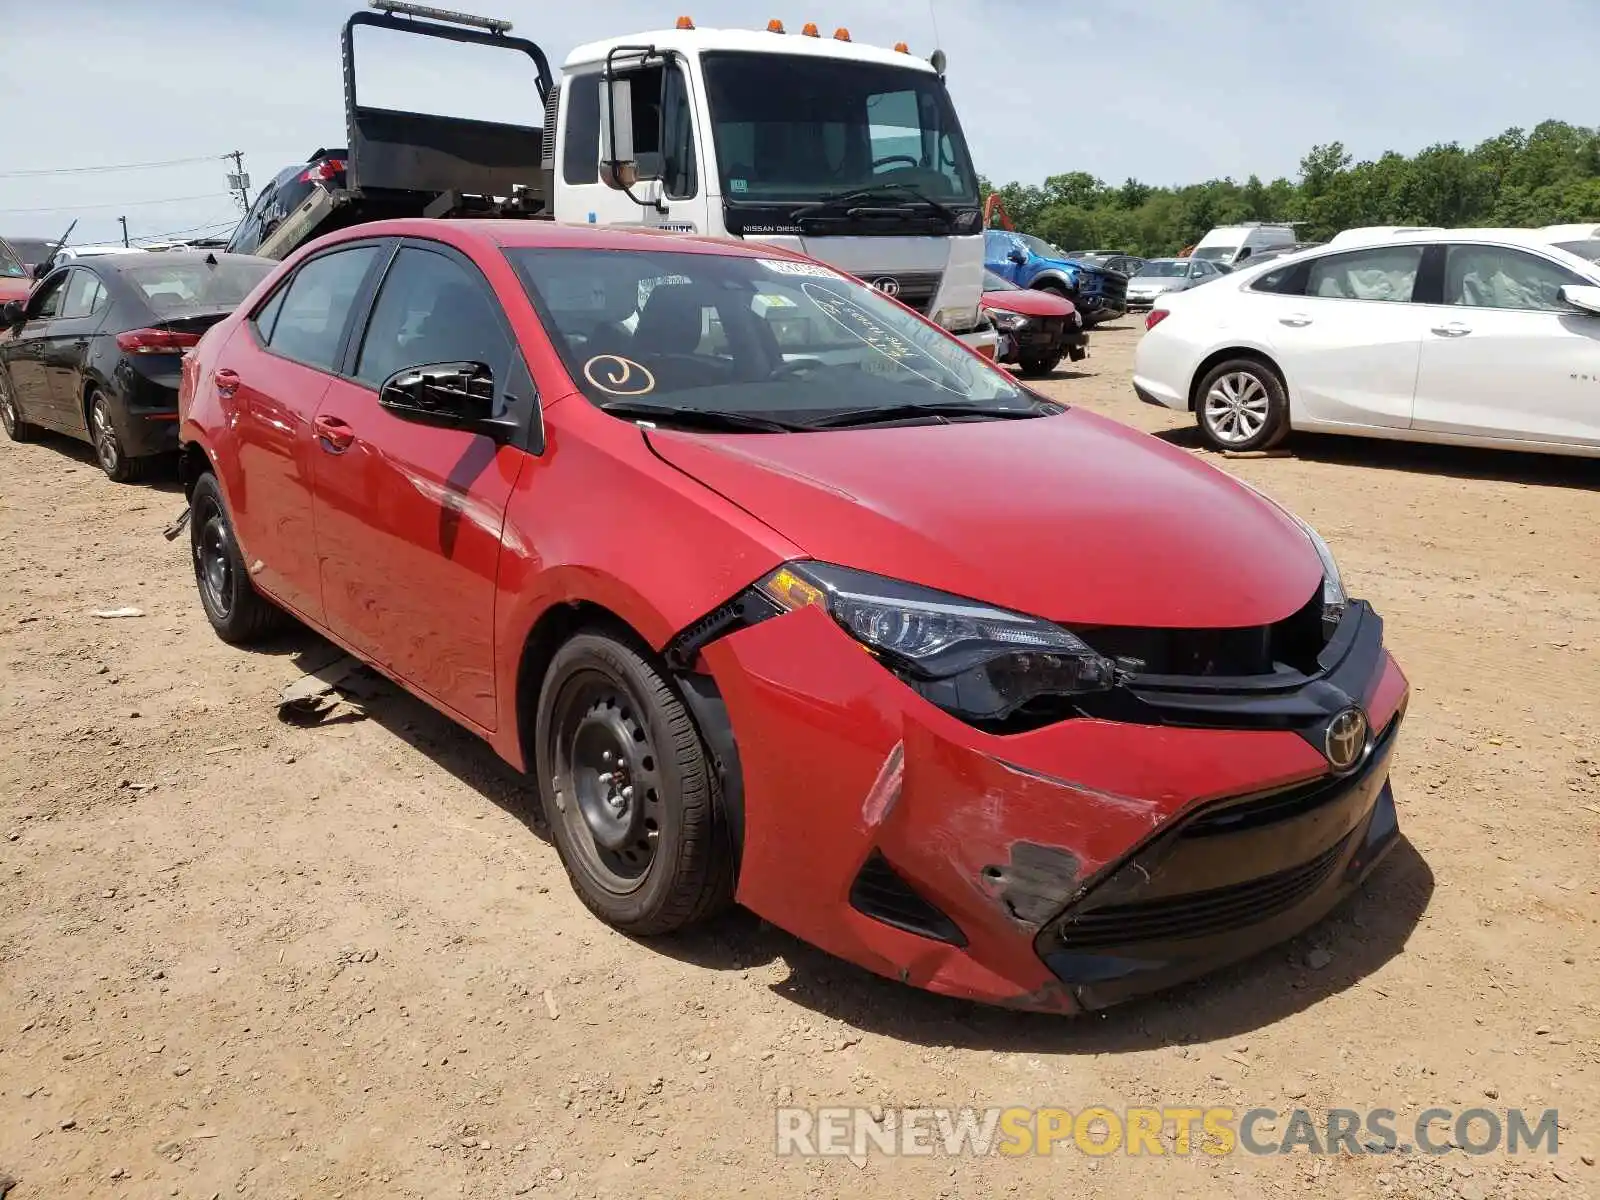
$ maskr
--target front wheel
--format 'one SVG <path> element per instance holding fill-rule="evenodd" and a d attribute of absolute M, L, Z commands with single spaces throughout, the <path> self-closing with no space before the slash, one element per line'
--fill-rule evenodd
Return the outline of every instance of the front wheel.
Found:
<path fill-rule="evenodd" d="M 35 440 L 40 432 L 38 427 L 29 423 L 24 419 L 14 393 L 8 373 L 4 367 L 0 365 L 0 423 L 12 442 L 25 443 Z"/>
<path fill-rule="evenodd" d="M 1042 376 L 1050 374 L 1060 362 L 1063 354 L 1059 351 L 1043 355 L 1023 357 L 1020 361 L 1020 373 L 1025 376 Z"/>
<path fill-rule="evenodd" d="M 1236 359 L 1220 363 L 1205 376 L 1200 385 L 1195 407 L 1197 424 L 1202 439 L 1212 449 L 1225 452 L 1246 452 L 1268 449 L 1282 440 L 1289 431 L 1287 392 L 1277 373 L 1258 360 Z"/>
<path fill-rule="evenodd" d="M 555 655 L 542 686 L 536 721 L 536 765 L 541 802 L 558 851 L 575 891 L 591 911 L 618 930 L 635 935 L 665 934 L 689 926 L 725 906 L 732 898 L 731 852 L 721 812 L 717 778 L 690 715 L 659 672 L 634 648 L 602 632 L 577 633 Z"/>

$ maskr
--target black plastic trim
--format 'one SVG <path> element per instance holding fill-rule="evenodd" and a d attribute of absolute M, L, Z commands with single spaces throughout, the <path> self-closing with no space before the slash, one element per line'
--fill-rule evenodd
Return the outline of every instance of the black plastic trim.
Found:
<path fill-rule="evenodd" d="M 780 615 L 784 611 L 752 586 L 721 604 L 674 635 L 664 647 L 663 656 L 668 666 L 675 671 L 686 671 L 691 668 L 704 648 L 735 630 L 753 625 Z"/>
<path fill-rule="evenodd" d="M 863 865 L 852 884 L 849 896 L 850 905 L 857 911 L 874 920 L 909 933 L 964 948 L 968 941 L 962 930 L 950 917 L 920 894 L 898 874 L 881 852 L 874 850 Z"/>

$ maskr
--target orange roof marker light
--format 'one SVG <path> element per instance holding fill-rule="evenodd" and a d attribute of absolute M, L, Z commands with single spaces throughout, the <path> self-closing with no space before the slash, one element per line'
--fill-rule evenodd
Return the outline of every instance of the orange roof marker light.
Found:
<path fill-rule="evenodd" d="M 775 18 L 769 20 L 766 28 L 768 32 L 772 33 L 781 34 L 785 33 L 785 29 L 781 20 Z"/>
<path fill-rule="evenodd" d="M 904 42 L 896 42 L 893 48 L 896 52 L 905 53 L 910 53 L 908 44 Z"/>
<path fill-rule="evenodd" d="M 851 40 L 849 32 L 847 28 L 841 27 L 836 29 L 833 35 L 833 39 L 845 42 L 850 42 Z"/>
<path fill-rule="evenodd" d="M 818 26 L 813 22 L 808 22 L 803 27 L 801 35 L 815 38 L 820 36 Z"/>
<path fill-rule="evenodd" d="M 676 27 L 679 30 L 694 30 L 695 26 L 690 16 L 682 15 L 677 18 Z"/>

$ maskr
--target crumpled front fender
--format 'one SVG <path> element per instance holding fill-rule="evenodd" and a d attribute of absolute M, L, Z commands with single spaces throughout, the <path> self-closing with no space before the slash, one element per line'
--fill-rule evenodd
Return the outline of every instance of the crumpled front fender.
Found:
<path fill-rule="evenodd" d="M 1041 925 L 1171 820 L 1207 800 L 1286 786 L 1325 774 L 1326 762 L 1304 739 L 1289 731 L 1172 728 L 1077 718 L 1018 735 L 997 736 L 974 729 L 923 701 L 814 607 L 736 632 L 706 648 L 705 659 L 721 690 L 739 749 L 745 784 L 745 840 L 737 899 L 762 917 L 825 950 L 886 976 L 946 994 L 999 1004 L 1064 1011 L 1075 1006 L 1034 950 Z M 876 851 L 897 875 L 959 927 L 963 944 L 934 940 L 867 917 L 850 905 L 851 884 Z M 1375 682 L 1373 724 L 1385 722 L 1405 691 L 1395 668 Z"/>

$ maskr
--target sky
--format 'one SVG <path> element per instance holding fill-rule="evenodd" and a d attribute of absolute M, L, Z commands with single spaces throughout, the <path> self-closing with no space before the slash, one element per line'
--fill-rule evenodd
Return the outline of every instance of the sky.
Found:
<path fill-rule="evenodd" d="M 1184 183 L 1219 177 L 1296 175 L 1299 158 L 1314 144 L 1341 140 L 1359 159 L 1451 141 L 1467 143 L 1551 117 L 1588 125 L 1596 122 L 1595 48 L 1600 45 L 1600 0 L 1093 0 L 801 0 L 632 0 L 435 0 L 437 5 L 503 17 L 542 46 L 554 67 L 580 42 L 668 26 L 683 12 L 702 26 L 762 27 L 774 15 L 796 31 L 807 19 L 883 46 L 903 40 L 924 57 L 938 44 L 948 56 L 948 83 L 979 171 L 999 183 L 1082 169 L 1111 182 Z M 119 214 L 135 238 L 198 229 L 224 231 L 239 214 L 226 189 L 224 153 L 239 149 L 255 182 L 344 139 L 338 33 L 355 0 L 0 0 L 0 236 L 55 236 L 77 218 L 72 243 L 120 239 Z M 364 103 L 538 123 L 538 100 L 514 58 L 367 30 L 356 51 Z M 83 171 L 112 165 L 189 160 L 175 166 L 124 171 Z"/>

